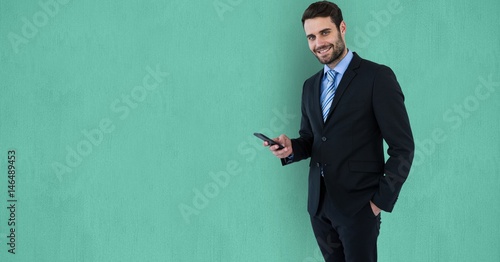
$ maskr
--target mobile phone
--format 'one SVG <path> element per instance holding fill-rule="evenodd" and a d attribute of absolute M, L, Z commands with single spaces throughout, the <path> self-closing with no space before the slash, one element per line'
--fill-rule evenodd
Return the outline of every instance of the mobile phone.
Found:
<path fill-rule="evenodd" d="M 284 148 L 281 144 L 278 143 L 266 136 L 260 133 L 254 133 L 255 136 L 263 140 L 264 141 L 269 142 L 267 143 L 271 146 L 276 145 L 280 146 L 277 148 L 280 150 Z"/>

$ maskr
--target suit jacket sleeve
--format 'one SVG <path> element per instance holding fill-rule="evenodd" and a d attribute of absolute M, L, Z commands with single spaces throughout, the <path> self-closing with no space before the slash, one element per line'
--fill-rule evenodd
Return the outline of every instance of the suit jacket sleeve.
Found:
<path fill-rule="evenodd" d="M 403 184 L 408 176 L 414 153 L 414 145 L 413 138 L 407 113 L 404 103 L 404 96 L 393 72 L 389 67 L 382 66 L 375 77 L 373 91 L 373 110 L 382 135 L 388 146 L 387 152 L 389 156 L 385 164 L 384 173 L 386 174 L 380 179 L 378 192 L 373 196 L 372 200 L 378 207 L 387 212 L 391 212 L 395 204 Z"/>

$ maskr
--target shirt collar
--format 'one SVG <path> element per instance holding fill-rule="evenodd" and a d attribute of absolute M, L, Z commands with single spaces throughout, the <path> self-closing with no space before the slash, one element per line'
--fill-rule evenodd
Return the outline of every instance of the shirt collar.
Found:
<path fill-rule="evenodd" d="M 353 57 L 353 54 L 351 50 L 348 50 L 348 52 L 344 58 L 333 68 L 338 74 L 343 75 L 345 72 Z M 329 66 L 325 64 L 324 67 L 324 76 L 328 71 L 332 70 L 328 67 Z"/>

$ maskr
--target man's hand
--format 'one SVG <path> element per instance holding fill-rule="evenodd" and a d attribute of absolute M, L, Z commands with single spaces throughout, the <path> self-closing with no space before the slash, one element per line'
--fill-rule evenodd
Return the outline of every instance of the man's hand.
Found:
<path fill-rule="evenodd" d="M 370 205 L 373 213 L 376 217 L 377 216 L 380 214 L 381 210 L 381 209 L 376 206 L 372 201 L 370 201 Z"/>
<path fill-rule="evenodd" d="M 285 135 L 283 134 L 278 137 L 279 138 L 274 138 L 273 140 L 278 143 L 284 146 L 284 148 L 280 150 L 278 150 L 278 145 L 274 145 L 269 148 L 272 153 L 279 158 L 285 158 L 292 154 L 293 152 L 291 140 Z M 269 146 L 268 142 L 264 142 L 263 145 L 265 146 Z"/>

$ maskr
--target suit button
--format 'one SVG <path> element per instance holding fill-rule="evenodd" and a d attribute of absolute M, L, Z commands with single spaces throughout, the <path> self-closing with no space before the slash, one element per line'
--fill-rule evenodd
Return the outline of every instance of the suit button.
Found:
<path fill-rule="evenodd" d="M 323 142 L 324 142 L 328 139 L 325 137 L 323 137 L 321 138 Z"/>

